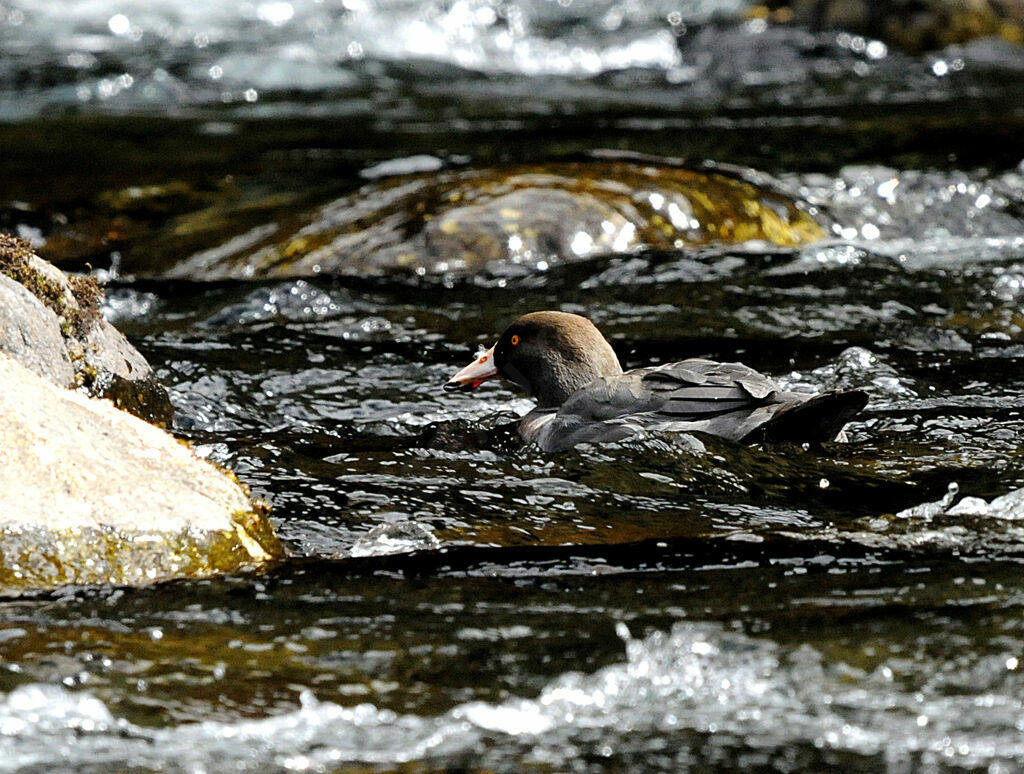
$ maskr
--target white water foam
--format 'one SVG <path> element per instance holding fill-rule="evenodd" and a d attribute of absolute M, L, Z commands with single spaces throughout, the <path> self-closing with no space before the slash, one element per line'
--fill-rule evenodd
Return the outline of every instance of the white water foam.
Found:
<path fill-rule="evenodd" d="M 522 764 L 556 761 L 590 746 L 625 747 L 638 738 L 704 735 L 710 746 L 720 739 L 756 752 L 798 747 L 866 756 L 877 761 L 879 770 L 901 771 L 921 765 L 930 770 L 988 767 L 990 771 L 1012 770 L 1024 764 L 1024 714 L 1016 657 L 996 657 L 985 690 L 965 693 L 934 687 L 907 688 L 894 678 L 894 669 L 885 663 L 869 673 L 842 663 L 831 663 L 811 646 L 789 647 L 710 624 L 685 622 L 637 641 L 620 625 L 626 644 L 626 660 L 590 674 L 568 673 L 551 682 L 536 699 L 515 699 L 500 703 L 469 702 L 437 717 L 402 715 L 367 704 L 349 707 L 318 701 L 307 691 L 296 711 L 258 720 L 198 723 L 150 730 L 114 717 L 99 700 L 55 686 L 27 685 L 14 690 L 0 704 L 0 772 L 24 769 L 135 767 L 165 771 L 330 771 L 345 763 L 394 764 L 418 760 L 439 765 L 472 756 L 477 763 L 501 771 L 517 771 Z"/>

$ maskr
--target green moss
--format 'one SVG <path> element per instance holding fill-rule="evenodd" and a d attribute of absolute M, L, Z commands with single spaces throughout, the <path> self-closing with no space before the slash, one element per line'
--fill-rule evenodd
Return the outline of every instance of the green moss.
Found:
<path fill-rule="evenodd" d="M 165 388 L 151 376 L 139 379 L 127 379 L 90 363 L 89 352 L 96 350 L 87 337 L 102 320 L 101 307 L 103 299 L 103 288 L 94 277 L 68 275 L 66 284 L 53 280 L 37 268 L 39 259 L 34 255 L 30 244 L 14 236 L 0 233 L 0 271 L 22 285 L 56 315 L 70 361 L 75 370 L 74 385 L 93 396 L 109 399 L 122 409 L 156 425 L 169 428 L 173 420 L 173 409 Z"/>
<path fill-rule="evenodd" d="M 284 557 L 286 552 L 277 535 L 269 518 L 270 509 L 269 505 L 261 500 L 252 500 L 252 511 L 237 511 L 231 517 L 236 526 L 248 539 L 253 541 L 265 553 L 274 559 Z M 245 488 L 248 494 L 248 488 L 243 485 L 239 484 Z M 234 474 L 229 472 L 233 479 Z"/>
<path fill-rule="evenodd" d="M 79 336 L 84 335 L 102 319 L 101 312 L 101 305 L 104 298 L 102 287 L 95 277 L 74 275 L 69 275 L 68 280 L 71 291 L 78 305 L 78 312 L 76 324 L 76 331 Z"/>
<path fill-rule="evenodd" d="M 78 338 L 84 336 L 100 319 L 100 307 L 103 297 L 102 290 L 97 280 L 90 277 L 69 277 L 67 287 L 54 281 L 37 270 L 32 263 L 33 253 L 30 243 L 11 235 L 0 233 L 0 272 L 21 284 L 57 315 L 64 338 Z M 66 290 L 70 290 L 74 303 L 70 303 Z"/>
<path fill-rule="evenodd" d="M 133 532 L 108 526 L 69 529 L 55 531 L 33 526 L 8 526 L 0 530 L 0 594 L 15 594 L 27 590 L 52 588 L 67 584 L 96 584 L 141 585 L 178 578 L 194 578 L 239 571 L 283 556 L 283 550 L 267 517 L 265 504 L 258 503 L 253 511 L 235 513 L 232 518 L 234 529 L 211 533 L 188 529 L 170 532 Z"/>
<path fill-rule="evenodd" d="M 61 318 L 64 314 L 66 303 L 63 289 L 36 271 L 31 264 L 32 251 L 30 245 L 25 241 L 7 234 L 0 234 L 0 272 L 21 284 Z"/>

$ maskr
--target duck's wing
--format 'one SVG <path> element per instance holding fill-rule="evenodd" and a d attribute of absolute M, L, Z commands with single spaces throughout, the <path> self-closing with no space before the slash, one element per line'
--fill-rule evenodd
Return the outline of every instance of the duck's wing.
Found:
<path fill-rule="evenodd" d="M 679 421 L 704 422 L 727 416 L 729 424 L 735 424 L 739 416 L 762 406 L 782 402 L 799 402 L 803 396 L 780 398 L 791 394 L 780 392 L 771 379 L 740 363 L 723 363 L 698 359 L 683 361 L 637 371 L 642 387 L 648 395 L 653 410 L 660 416 Z"/>
<path fill-rule="evenodd" d="M 523 436 L 549 450 L 565 449 L 582 442 L 604 442 L 620 440 L 643 430 L 666 432 L 703 432 L 739 441 L 833 440 L 849 418 L 864 406 L 867 397 L 856 391 L 815 396 L 781 391 L 771 379 L 742 364 L 693 359 L 652 368 L 640 369 L 617 376 L 597 379 L 576 393 L 556 411 L 535 411 L 526 417 L 520 429 Z"/>

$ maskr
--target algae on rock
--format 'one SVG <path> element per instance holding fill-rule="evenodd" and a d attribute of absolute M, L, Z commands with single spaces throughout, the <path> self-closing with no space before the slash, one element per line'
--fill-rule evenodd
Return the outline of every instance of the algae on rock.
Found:
<path fill-rule="evenodd" d="M 28 368 L 61 386 L 82 388 L 89 395 L 110 398 L 121 408 L 156 424 L 169 427 L 173 419 L 173 410 L 165 389 L 156 379 L 149 364 L 124 336 L 102 318 L 100 311 L 103 293 L 95 278 L 67 275 L 33 253 L 29 243 L 0 232 L 0 351 L 12 356 Z"/>

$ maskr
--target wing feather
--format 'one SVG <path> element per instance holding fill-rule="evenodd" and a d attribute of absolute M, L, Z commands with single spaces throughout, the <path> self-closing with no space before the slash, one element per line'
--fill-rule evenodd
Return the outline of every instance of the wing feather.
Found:
<path fill-rule="evenodd" d="M 832 410 L 838 404 L 827 396 L 817 396 L 822 404 L 821 415 L 837 413 L 831 425 L 810 412 L 791 412 L 796 407 L 802 407 L 812 396 L 781 391 L 771 379 L 741 364 L 692 359 L 657 367 L 634 370 L 618 376 L 598 378 L 574 394 L 559 409 L 538 409 L 525 417 L 520 427 L 522 436 L 549 451 L 566 449 L 578 443 L 616 441 L 641 431 L 704 432 L 735 440 L 757 440 L 756 432 L 773 438 L 769 429 L 785 416 L 794 418 L 784 428 L 786 436 L 805 433 L 811 438 L 831 439 L 845 421 L 863 406 L 863 401 L 850 399 L 849 411 Z"/>

